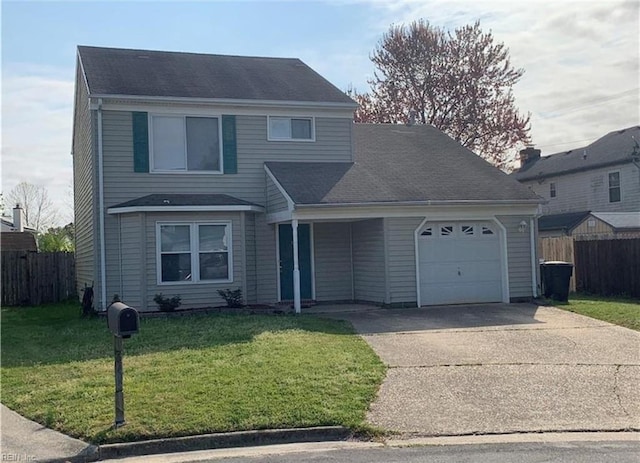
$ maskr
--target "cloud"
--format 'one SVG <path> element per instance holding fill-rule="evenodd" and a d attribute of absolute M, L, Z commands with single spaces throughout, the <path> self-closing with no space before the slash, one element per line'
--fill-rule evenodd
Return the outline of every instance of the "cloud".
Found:
<path fill-rule="evenodd" d="M 7 193 L 22 181 L 45 186 L 63 221 L 71 218 L 69 190 L 72 179 L 71 136 L 72 130 L 73 80 L 63 78 L 64 71 L 39 68 L 35 66 L 3 68 L 2 94 L 2 192 Z"/>

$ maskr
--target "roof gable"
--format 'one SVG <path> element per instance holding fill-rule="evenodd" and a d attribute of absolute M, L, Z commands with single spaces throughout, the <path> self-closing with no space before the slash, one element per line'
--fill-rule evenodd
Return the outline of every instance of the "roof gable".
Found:
<path fill-rule="evenodd" d="M 296 204 L 338 204 L 449 201 L 497 202 L 510 201 L 537 202 L 540 198 L 524 186 L 488 163 L 434 127 L 424 125 L 408 126 L 393 124 L 354 124 L 354 163 L 315 163 L 269 162 L 265 164 Z"/>
<path fill-rule="evenodd" d="M 588 145 L 583 147 L 542 157 L 528 163 L 512 175 L 520 181 L 542 178 L 614 165 L 632 161 L 633 155 L 640 159 L 640 126 L 634 126 L 624 129 L 611 132 Z"/>
<path fill-rule="evenodd" d="M 79 46 L 78 53 L 91 95 L 113 95 L 145 97 L 256 100 L 336 103 L 356 107 L 355 102 L 299 59 L 250 57 L 126 49 Z"/>

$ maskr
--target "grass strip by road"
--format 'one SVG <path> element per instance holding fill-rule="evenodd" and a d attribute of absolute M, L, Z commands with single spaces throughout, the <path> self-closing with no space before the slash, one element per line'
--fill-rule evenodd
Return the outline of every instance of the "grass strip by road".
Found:
<path fill-rule="evenodd" d="M 367 409 L 384 377 L 385 367 L 365 342 L 356 335 L 349 323 L 308 316 L 198 315 L 176 318 L 142 319 L 140 333 L 125 341 L 124 378 L 126 425 L 118 430 L 111 429 L 114 417 L 113 341 L 104 319 L 80 319 L 78 304 L 58 304 L 39 307 L 2 309 L 2 402 L 26 417 L 69 435 L 97 444 L 240 430 L 340 425 L 356 428 L 363 426 Z"/>
<path fill-rule="evenodd" d="M 559 308 L 576 313 L 584 315 L 611 323 L 638 331 L 640 331 L 640 301 L 620 298 L 610 298 L 594 296 L 578 295 L 570 295 L 568 304 L 555 301 L 551 302 Z"/>

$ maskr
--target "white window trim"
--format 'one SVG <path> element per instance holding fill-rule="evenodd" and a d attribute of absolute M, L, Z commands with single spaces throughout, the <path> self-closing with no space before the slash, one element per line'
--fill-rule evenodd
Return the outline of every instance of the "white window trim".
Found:
<path fill-rule="evenodd" d="M 149 155 L 149 173 L 163 174 L 212 175 L 220 175 L 224 173 L 224 166 L 222 122 L 222 114 L 190 114 L 182 113 L 178 114 L 156 113 L 148 113 L 148 133 Z M 183 169 L 185 170 L 164 170 L 156 169 L 154 163 L 153 128 L 153 117 L 183 117 L 185 134 L 184 145 L 185 158 L 187 156 L 186 121 L 186 117 L 205 118 L 217 118 L 218 123 L 219 145 L 219 163 L 220 169 L 215 171 L 193 170 Z M 185 167 L 189 160 L 185 159 Z"/>
<path fill-rule="evenodd" d="M 156 274 L 158 286 L 189 285 L 212 284 L 233 283 L 233 238 L 232 221 L 161 221 L 156 223 Z M 186 225 L 190 226 L 190 238 L 191 250 L 190 248 L 192 275 L 194 275 L 191 281 L 174 281 L 166 282 L 162 281 L 162 273 L 161 230 L 161 226 L 179 226 Z M 227 232 L 229 241 L 228 246 L 228 274 L 229 278 L 217 280 L 200 280 L 199 270 L 199 251 L 197 230 L 199 225 L 223 225 L 227 227 Z"/>
<path fill-rule="evenodd" d="M 607 172 L 607 198 L 608 204 L 614 204 L 623 202 L 622 176 L 620 170 L 611 171 Z M 611 174 L 615 174 L 616 172 L 618 175 L 618 181 L 619 197 L 619 201 L 611 201 L 611 186 L 609 176 Z"/>
<path fill-rule="evenodd" d="M 285 116 L 267 115 L 267 141 L 274 142 L 298 142 L 307 143 L 316 141 L 316 131 L 315 116 Z M 311 139 L 278 138 L 271 136 L 271 119 L 272 117 L 281 119 L 284 118 L 291 120 L 292 119 L 307 119 L 311 121 Z"/>

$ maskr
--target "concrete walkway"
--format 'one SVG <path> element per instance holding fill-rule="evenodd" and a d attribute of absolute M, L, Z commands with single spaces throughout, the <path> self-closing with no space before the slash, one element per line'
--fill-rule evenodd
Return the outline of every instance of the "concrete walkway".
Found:
<path fill-rule="evenodd" d="M 349 320 L 390 368 L 368 417 L 372 424 L 403 433 L 404 437 L 438 435 L 556 431 L 610 431 L 640 429 L 640 401 L 637 394 L 640 381 L 640 333 L 558 309 L 527 304 L 493 304 L 484 305 L 395 310 L 384 310 L 330 315 Z"/>

